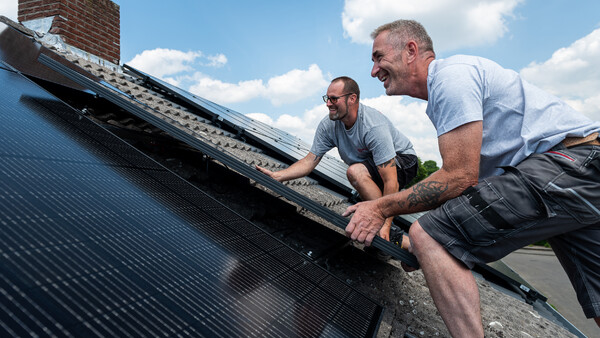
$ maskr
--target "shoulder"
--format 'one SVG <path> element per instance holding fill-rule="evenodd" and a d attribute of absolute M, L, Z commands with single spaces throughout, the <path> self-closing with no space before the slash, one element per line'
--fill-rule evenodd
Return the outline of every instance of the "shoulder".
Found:
<path fill-rule="evenodd" d="M 358 109 L 359 114 L 378 114 L 382 114 L 380 111 L 370 106 L 368 106 L 362 103 L 359 103 L 359 111 Z"/>
<path fill-rule="evenodd" d="M 360 104 L 358 112 L 358 120 L 362 120 L 364 123 L 371 124 L 375 123 L 377 124 L 386 122 L 387 119 L 383 113 L 376 109 L 372 107 L 362 104 Z"/>
<path fill-rule="evenodd" d="M 391 124 L 391 122 L 387 116 L 379 110 L 375 108 L 365 105 L 361 104 L 362 109 L 363 107 L 362 114 L 360 109 L 359 110 L 359 117 L 362 115 L 364 120 L 370 123 L 382 124 L 386 125 L 387 124 Z"/>
<path fill-rule="evenodd" d="M 496 67 L 500 67 L 497 63 L 489 59 L 482 57 L 477 56 L 467 55 L 458 54 L 444 59 L 437 59 L 432 61 L 429 66 L 429 70 L 438 71 L 448 68 L 473 67 L 479 68 Z"/>
<path fill-rule="evenodd" d="M 319 123 L 316 130 L 316 134 L 319 134 L 324 135 L 328 137 L 333 134 L 339 129 L 338 125 L 343 123 L 340 121 L 333 121 L 328 117 L 330 116 L 324 116 Z"/>
<path fill-rule="evenodd" d="M 427 82 L 430 100 L 447 96 L 454 97 L 465 95 L 470 92 L 477 92 L 482 93 L 491 76 L 492 78 L 503 68 L 491 60 L 480 57 L 465 55 L 456 55 L 446 59 L 434 60 L 430 64 Z"/>
<path fill-rule="evenodd" d="M 328 116 L 324 116 L 320 121 L 318 125 L 318 128 L 326 128 L 332 125 L 334 121 L 331 121 Z"/>
<path fill-rule="evenodd" d="M 430 64 L 428 70 L 428 83 L 437 81 L 441 81 L 454 83 L 472 79 L 482 79 L 489 73 L 493 73 L 504 70 L 499 64 L 491 60 L 481 57 L 466 55 L 455 55 L 445 59 L 434 60 Z"/>

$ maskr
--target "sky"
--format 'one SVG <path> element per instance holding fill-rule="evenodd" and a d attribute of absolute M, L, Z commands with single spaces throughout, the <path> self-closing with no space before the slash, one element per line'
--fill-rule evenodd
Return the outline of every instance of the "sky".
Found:
<path fill-rule="evenodd" d="M 254 1 L 210 0 L 112 0 L 120 6 L 121 28 L 121 63 L 130 65 L 198 95 L 295 135 L 310 144 L 319 121 L 328 113 L 322 98 L 332 78 L 344 75 L 353 77 L 361 88 L 361 103 L 374 107 L 389 117 L 396 127 L 410 139 L 422 161 L 433 160 L 442 165 L 435 131 L 425 112 L 426 102 L 408 97 L 386 96 L 381 82 L 369 75 L 372 67 L 370 33 L 379 25 L 398 19 L 415 19 L 423 24 L 431 36 L 438 60 L 458 53 L 483 56 L 518 72 L 528 81 L 563 99 L 593 120 L 600 120 L 600 1 L 591 0 L 357 0 Z M 17 0 L 0 0 L 0 14 L 16 20 Z"/>

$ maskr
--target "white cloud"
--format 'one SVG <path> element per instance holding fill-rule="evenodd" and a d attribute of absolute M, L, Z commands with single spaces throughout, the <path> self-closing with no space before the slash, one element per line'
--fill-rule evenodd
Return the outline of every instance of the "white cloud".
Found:
<path fill-rule="evenodd" d="M 342 22 L 345 35 L 354 42 L 367 44 L 371 43 L 370 33 L 380 25 L 399 19 L 415 19 L 424 25 L 433 40 L 435 51 L 454 50 L 463 47 L 469 47 L 493 43 L 507 32 L 506 22 L 507 18 L 512 18 L 514 9 L 524 0 L 423 0 L 419 1 L 401 0 L 346 0 L 342 17 Z"/>
<path fill-rule="evenodd" d="M 196 73 L 189 79 L 194 83 L 188 87 L 192 93 L 223 104 L 247 101 L 251 99 L 260 97 L 269 99 L 274 106 L 280 106 L 286 103 L 292 103 L 314 95 L 322 91 L 328 84 L 324 77 L 323 73 L 317 65 L 313 64 L 306 70 L 294 69 L 282 75 L 276 76 L 267 80 L 266 85 L 261 79 L 242 81 L 235 83 L 227 83 L 219 80 L 213 79 L 204 74 Z"/>
<path fill-rule="evenodd" d="M 207 56 L 207 58 L 210 62 L 204 65 L 211 67 L 220 67 L 224 66 L 227 62 L 228 61 L 226 56 L 223 54 L 217 54 L 219 55 L 211 56 Z"/>
<path fill-rule="evenodd" d="M 220 104 L 224 104 L 236 102 L 242 102 L 250 100 L 254 98 L 264 96 L 265 94 L 265 87 L 262 80 L 257 80 L 241 81 L 236 84 L 223 82 L 212 78 L 202 73 L 197 72 L 190 78 L 192 83 L 189 87 L 190 92 L 212 101 L 218 102 Z"/>
<path fill-rule="evenodd" d="M 530 82 L 565 100 L 576 109 L 595 120 L 600 120 L 600 29 L 596 29 L 588 35 L 576 41 L 568 47 L 562 48 L 553 53 L 551 58 L 541 63 L 533 62 L 520 71 L 521 76 Z"/>
<path fill-rule="evenodd" d="M 268 80 L 267 91 L 273 105 L 278 106 L 286 102 L 294 102 L 302 98 L 309 97 L 320 92 L 323 88 L 328 86 L 329 82 L 325 80 L 322 72 L 316 64 L 311 64 L 308 70 L 301 70 L 295 69 L 290 71 L 283 75 L 274 77 Z"/>
<path fill-rule="evenodd" d="M 260 79 L 254 79 L 230 83 L 213 78 L 198 70 L 199 66 L 221 67 L 227 63 L 227 57 L 223 54 L 208 56 L 199 51 L 190 51 L 186 52 L 170 49 L 157 48 L 152 50 L 146 50 L 136 56 L 127 64 L 159 78 L 171 84 L 190 91 L 190 92 L 221 104 L 243 102 L 258 98 L 268 99 L 275 106 L 280 106 L 287 103 L 293 103 L 321 92 L 329 84 L 319 66 L 315 64 L 310 65 L 307 70 L 297 69 L 291 70 L 284 74 L 273 77 L 264 81 Z"/>
<path fill-rule="evenodd" d="M 17 20 L 18 5 L 18 1 L 16 0 L 3 0 L 1 1 L 0 2 L 0 15 L 2 15 L 16 22 Z"/>
<path fill-rule="evenodd" d="M 226 55 L 221 54 L 210 56 L 206 56 L 200 51 L 191 51 L 185 52 L 177 50 L 160 48 L 150 50 L 146 50 L 136 56 L 126 64 L 158 77 L 162 78 L 166 76 L 194 70 L 194 62 L 198 59 L 206 58 L 209 62 L 201 64 L 205 66 L 222 67 L 227 61 Z"/>

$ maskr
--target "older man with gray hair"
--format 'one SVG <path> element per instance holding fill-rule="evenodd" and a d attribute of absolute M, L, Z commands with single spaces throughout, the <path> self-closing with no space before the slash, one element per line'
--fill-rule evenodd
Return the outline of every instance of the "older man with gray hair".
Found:
<path fill-rule="evenodd" d="M 382 82 L 387 95 L 407 95 L 429 101 L 425 111 L 437 130 L 439 148 L 443 161 L 442 167 L 426 179 L 403 191 L 349 207 L 344 215 L 354 214 L 345 231 L 352 239 L 369 244 L 385 219 L 400 214 L 429 211 L 409 227 L 410 243 L 402 245 L 415 254 L 421 266 L 434 301 L 452 336 L 483 337 L 478 288 L 470 270 L 475 264 L 495 261 L 517 249 L 540 240 L 548 240 L 572 282 L 585 315 L 600 324 L 600 167 L 600 122 L 591 120 L 562 101 L 525 81 L 515 72 L 485 58 L 463 55 L 436 60 L 431 39 L 421 24 L 411 20 L 398 20 L 380 27 L 373 32 L 372 75 Z"/>

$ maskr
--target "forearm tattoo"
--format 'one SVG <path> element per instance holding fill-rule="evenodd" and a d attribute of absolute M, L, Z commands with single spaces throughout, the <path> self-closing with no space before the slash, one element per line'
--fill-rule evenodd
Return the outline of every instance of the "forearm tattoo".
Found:
<path fill-rule="evenodd" d="M 314 156 L 313 162 L 315 162 L 319 161 L 322 157 L 323 156 Z"/>
<path fill-rule="evenodd" d="M 395 167 L 396 165 L 394 159 L 394 158 L 391 159 L 379 165 L 378 166 L 379 169 L 382 169 L 391 166 L 391 167 Z"/>
<path fill-rule="evenodd" d="M 430 181 L 432 182 L 425 182 L 417 183 L 413 188 L 413 192 L 408 195 L 407 200 L 409 203 L 409 207 L 423 206 L 428 209 L 431 208 L 436 207 L 439 203 L 441 195 L 448 189 L 448 185 L 446 182 L 445 186 L 442 182 Z M 397 204 L 401 207 L 405 205 L 402 201 Z"/>

